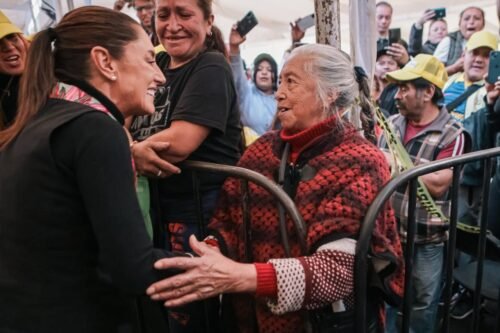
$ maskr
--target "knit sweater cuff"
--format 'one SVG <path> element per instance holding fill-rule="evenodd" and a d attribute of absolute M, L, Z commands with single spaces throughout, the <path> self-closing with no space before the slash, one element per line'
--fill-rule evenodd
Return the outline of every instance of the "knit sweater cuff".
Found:
<path fill-rule="evenodd" d="M 271 263 L 254 263 L 257 273 L 257 282 L 256 295 L 263 297 L 270 297 L 275 298 L 277 295 L 277 282 L 276 273 L 274 267 Z"/>

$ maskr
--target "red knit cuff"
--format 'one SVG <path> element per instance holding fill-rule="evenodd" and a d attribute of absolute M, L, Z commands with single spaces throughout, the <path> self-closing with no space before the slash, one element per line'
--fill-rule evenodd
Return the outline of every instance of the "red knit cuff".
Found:
<path fill-rule="evenodd" d="M 257 273 L 257 282 L 256 295 L 263 297 L 270 297 L 275 298 L 277 295 L 277 283 L 276 272 L 273 265 L 270 263 L 254 263 Z"/>

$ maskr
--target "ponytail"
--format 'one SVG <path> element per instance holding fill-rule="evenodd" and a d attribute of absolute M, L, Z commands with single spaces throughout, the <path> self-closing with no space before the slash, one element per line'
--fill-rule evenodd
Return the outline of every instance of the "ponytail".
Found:
<path fill-rule="evenodd" d="M 89 59 L 92 48 L 98 45 L 106 48 L 114 59 L 120 59 L 123 55 L 125 46 L 132 41 L 137 40 L 141 28 L 137 22 L 127 15 L 107 8 L 96 6 L 83 6 L 67 13 L 55 28 L 49 28 L 38 33 L 31 44 L 29 49 L 24 72 L 21 79 L 17 115 L 13 124 L 4 131 L 0 132 L 0 152 L 16 137 L 43 106 L 47 101 L 52 90 L 56 83 L 56 77 L 62 81 L 66 78 L 71 77 L 81 80 L 88 80 L 91 76 L 90 63 Z M 69 73 L 67 76 L 59 73 Z"/>
<path fill-rule="evenodd" d="M 21 131 L 29 120 L 34 117 L 41 107 L 45 104 L 52 89 L 56 81 L 54 74 L 54 57 L 52 53 L 52 43 L 55 38 L 55 32 L 51 27 L 49 29 L 39 32 L 31 43 L 26 61 L 25 70 L 20 81 L 20 89 L 18 99 L 18 112 L 13 124 L 4 131 L 0 132 L 0 151 L 4 149 Z"/>
<path fill-rule="evenodd" d="M 206 38 L 205 43 L 207 50 L 212 50 L 217 51 L 221 53 L 227 58 L 228 58 L 228 54 L 227 49 L 225 45 L 222 33 L 220 29 L 214 25 L 212 25 L 211 32 Z"/>
<path fill-rule="evenodd" d="M 370 99 L 370 89 L 367 75 L 361 67 L 356 66 L 354 67 L 356 79 L 359 87 L 359 105 L 361 109 L 360 115 L 361 125 L 366 139 L 374 144 L 376 144 L 377 141 L 375 133 L 375 114 L 373 105 Z"/>

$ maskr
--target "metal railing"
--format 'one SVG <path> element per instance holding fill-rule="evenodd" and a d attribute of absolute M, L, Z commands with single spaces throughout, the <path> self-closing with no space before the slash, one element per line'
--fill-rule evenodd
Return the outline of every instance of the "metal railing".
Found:
<path fill-rule="evenodd" d="M 284 209 L 293 222 L 302 253 L 306 254 L 306 242 L 307 230 L 304 222 L 292 199 L 285 193 L 281 187 L 261 174 L 245 168 L 198 161 L 186 161 L 182 163 L 182 167 L 192 171 L 193 175 L 194 191 L 195 198 L 199 190 L 196 184 L 197 172 L 221 173 L 228 176 L 240 179 L 242 182 L 242 200 L 243 222 L 245 230 L 245 247 L 250 253 L 251 240 L 250 229 L 250 221 L 251 217 L 249 211 L 250 194 L 248 188 L 248 183 L 251 182 L 262 187 L 275 197 L 279 203 Z M 285 249 L 285 253 L 290 257 L 288 232 L 285 223 L 280 223 L 280 230 L 282 243 Z M 199 197 L 194 200 L 200 201 Z"/>
<path fill-rule="evenodd" d="M 475 291 L 480 291 L 482 287 L 483 264 L 485 255 L 487 224 L 488 198 L 493 157 L 500 156 L 500 148 L 493 148 L 441 160 L 418 166 L 402 173 L 390 181 L 381 191 L 370 206 L 364 218 L 356 248 L 355 276 L 356 333 L 364 333 L 366 328 L 366 309 L 365 305 L 367 297 L 368 281 L 368 258 L 372 234 L 375 221 L 381 209 L 399 186 L 409 183 L 409 195 L 406 250 L 405 255 L 405 290 L 403 304 L 403 313 L 402 332 L 408 333 L 411 317 L 412 263 L 415 247 L 414 239 L 416 231 L 415 212 L 417 197 L 417 178 L 429 173 L 453 167 L 453 175 L 451 189 L 451 209 L 448 244 L 445 271 L 445 278 L 443 319 L 441 332 L 449 332 L 449 312 L 450 308 L 452 277 L 455 248 L 458 211 L 458 190 L 461 170 L 464 164 L 480 160 L 484 160 L 484 166 L 482 188 L 482 204 L 480 216 L 480 229 L 478 249 Z M 479 329 L 480 292 L 474 292 L 473 308 L 474 312 L 472 332 L 476 333 Z"/>

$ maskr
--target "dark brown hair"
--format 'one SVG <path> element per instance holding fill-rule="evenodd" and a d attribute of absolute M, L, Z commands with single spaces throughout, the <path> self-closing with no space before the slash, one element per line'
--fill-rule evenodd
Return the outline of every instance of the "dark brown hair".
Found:
<path fill-rule="evenodd" d="M 142 29 L 138 23 L 125 14 L 107 8 L 95 6 L 84 6 L 67 13 L 56 27 L 43 30 L 37 34 L 31 44 L 28 54 L 25 71 L 21 79 L 17 117 L 12 126 L 0 133 L 0 150 L 4 149 L 20 132 L 31 118 L 39 111 L 46 101 L 57 80 L 76 78 L 80 80 L 88 80 L 90 76 L 89 58 L 91 49 L 96 46 L 101 46 L 107 49 L 113 58 L 120 59 L 124 52 L 124 46 L 138 38 L 138 29 Z M 64 77 L 59 73 L 64 73 Z"/>
<path fill-rule="evenodd" d="M 206 37 L 205 44 L 208 50 L 212 50 L 219 51 L 227 57 L 227 50 L 225 46 L 222 34 L 219 28 L 212 24 L 211 35 Z M 197 3 L 198 6 L 201 10 L 203 14 L 205 21 L 213 14 L 212 7 L 213 0 L 198 0 Z"/>

